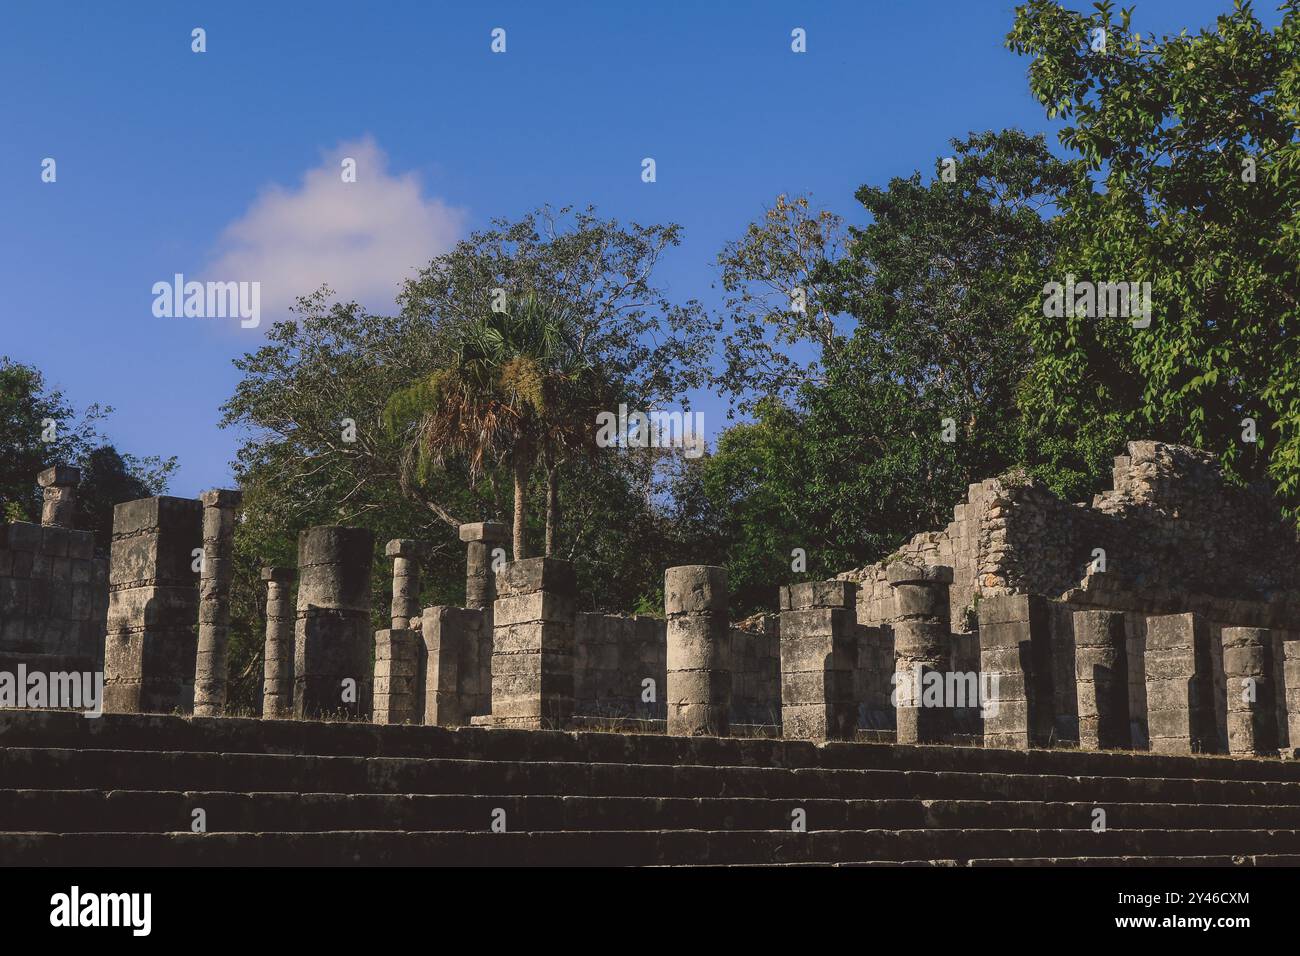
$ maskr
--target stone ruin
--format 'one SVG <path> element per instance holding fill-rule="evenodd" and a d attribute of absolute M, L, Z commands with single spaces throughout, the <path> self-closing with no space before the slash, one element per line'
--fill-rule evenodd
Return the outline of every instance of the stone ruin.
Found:
<path fill-rule="evenodd" d="M 109 562 L 95 556 L 93 533 L 73 528 L 76 489 L 81 475 L 75 467 L 55 466 L 40 473 L 37 480 L 43 491 L 42 523 L 18 522 L 0 525 L 0 671 L 13 672 L 23 663 L 33 670 L 86 672 L 102 670 L 107 619 Z"/>
<path fill-rule="evenodd" d="M 297 568 L 264 568 L 267 599 L 263 717 L 270 719 L 346 718 L 384 724 L 615 729 L 675 735 L 887 740 L 1010 748 L 1051 747 L 1277 755 L 1300 739 L 1300 546 L 1266 490 L 1226 486 L 1213 455 L 1178 446 L 1134 441 L 1114 465 L 1114 488 L 1081 505 L 1063 502 L 1017 472 L 971 486 L 946 530 L 918 535 L 883 562 L 824 581 L 780 587 L 778 614 L 730 622 L 725 570 L 701 565 L 666 569 L 665 619 L 575 611 L 576 577 L 569 561 L 542 557 L 504 563 L 505 526 L 492 521 L 460 526 L 467 551 L 465 607 L 419 607 L 420 580 L 428 546 L 408 538 L 387 542 L 393 581 L 388 627 L 371 632 L 370 578 L 374 541 L 369 530 L 326 525 L 301 532 Z M 103 670 L 106 712 L 222 714 L 225 708 L 232 537 L 239 493 L 218 489 L 193 500 L 162 496 L 117 505 L 109 561 L 94 559 L 91 535 L 69 528 L 77 472 L 59 466 L 40 475 L 46 498 L 42 524 L 12 523 L 0 530 L 0 669 Z M 962 701 L 896 692 L 923 683 L 973 691 Z"/>

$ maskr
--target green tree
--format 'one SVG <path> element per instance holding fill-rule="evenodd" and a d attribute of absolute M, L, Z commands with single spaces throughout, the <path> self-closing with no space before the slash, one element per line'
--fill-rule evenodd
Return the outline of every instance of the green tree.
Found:
<path fill-rule="evenodd" d="M 1123 319 L 1045 318 L 1041 296 L 1018 316 L 1035 356 L 1021 399 L 1028 420 L 1039 437 L 1034 464 L 1064 491 L 1080 494 L 1104 475 L 1122 440 L 1138 435 L 1192 444 L 1219 453 L 1229 473 L 1245 479 L 1267 474 L 1290 503 L 1300 501 L 1300 275 L 1296 268 L 1300 222 L 1300 6 L 1289 0 L 1276 30 L 1265 30 L 1248 3 L 1239 3 L 1210 29 L 1160 38 L 1132 31 L 1131 13 L 1101 2 L 1086 16 L 1045 0 L 1019 6 L 1006 45 L 1031 59 L 1028 85 L 1050 116 L 1067 120 L 1059 141 L 1077 157 L 1060 206 L 1060 239 L 1052 279 L 1151 283 L 1152 315 L 1145 329 Z M 1247 417 L 1255 421 L 1259 441 L 1242 441 Z"/>
<path fill-rule="evenodd" d="M 596 369 L 582 357 L 574 315 L 564 306 L 530 292 L 504 311 L 488 310 L 457 328 L 449 362 L 391 397 L 386 407 L 386 421 L 391 435 L 404 436 L 409 446 L 405 458 L 420 483 L 453 456 L 467 461 L 471 481 L 481 478 L 489 461 L 506 461 L 513 480 L 513 548 L 516 561 L 526 556 L 526 516 L 529 479 L 540 456 L 547 460 L 547 554 L 553 549 L 558 496 L 554 470 L 567 452 L 593 450 L 595 413 L 605 406 L 608 389 Z"/>
<path fill-rule="evenodd" d="M 733 589 L 771 606 L 773 580 L 789 579 L 792 549 L 806 550 L 808 575 L 822 577 L 882 557 L 916 531 L 944 525 L 969 483 L 999 472 L 1018 461 L 1021 439 L 1015 388 L 1030 359 L 1029 345 L 1009 320 L 1038 288 L 1052 258 L 1055 228 L 1045 215 L 1068 176 L 1068 168 L 1053 158 L 1041 138 L 1011 130 L 974 134 L 953 143 L 953 155 L 927 183 L 919 174 L 856 192 L 871 223 L 849 228 L 841 243 L 835 219 L 785 199 L 724 255 L 732 288 L 754 293 L 736 342 L 743 357 L 732 357 L 719 382 L 755 411 L 755 419 L 722 435 L 716 453 L 702 466 L 701 490 L 725 542 Z M 806 345 L 805 362 L 765 365 L 764 354 L 781 343 Z M 778 304 L 807 281 L 812 315 L 780 315 Z M 737 365 L 761 370 L 759 374 L 736 376 Z M 825 236 L 820 257 L 807 254 Z M 776 288 L 771 300 L 758 294 Z"/>
<path fill-rule="evenodd" d="M 661 256 L 681 240 L 678 226 L 624 226 L 583 211 L 541 209 L 514 222 L 496 221 L 433 262 L 402 290 L 400 314 L 388 317 L 333 300 L 327 288 L 299 300 L 296 320 L 273 325 L 263 346 L 235 361 L 242 377 L 223 409 L 222 425 L 244 432 L 234 471 L 244 495 L 243 518 L 235 537 L 237 569 L 232 594 L 231 701 L 252 709 L 260 682 L 264 589 L 257 575 L 260 566 L 295 563 L 297 532 L 316 523 L 350 523 L 374 530 L 378 549 L 391 537 L 428 540 L 433 548 L 421 599 L 426 604 L 456 604 L 464 600 L 464 552 L 455 528 L 466 521 L 501 518 L 512 510 L 513 476 L 501 461 L 486 460 L 481 480 L 471 481 L 468 461 L 452 457 L 417 481 L 418 469 L 402 467 L 409 443 L 383 425 L 388 398 L 449 364 L 460 330 L 490 307 L 496 288 L 505 291 L 507 305 L 530 291 L 571 307 L 583 359 L 604 371 L 634 402 L 650 404 L 698 381 L 709 357 L 708 323 L 697 302 L 670 302 L 652 279 Z M 624 611 L 661 587 L 663 560 L 673 539 L 661 520 L 663 505 L 643 490 L 653 484 L 656 460 L 646 449 L 613 449 L 588 457 L 551 435 L 549 475 L 529 478 L 526 538 L 539 540 L 551 515 L 550 552 L 575 561 L 581 608 Z M 376 554 L 373 607 L 387 604 L 387 562 Z M 559 533 L 556 511 L 545 507 L 548 484 L 565 507 L 563 534 Z"/>
<path fill-rule="evenodd" d="M 827 286 L 833 277 L 826 265 L 840 262 L 846 240 L 843 218 L 826 209 L 814 209 L 809 196 L 778 195 L 761 219 L 748 225 L 742 237 L 727 244 L 717 257 L 730 327 L 722 340 L 722 367 L 716 382 L 730 397 L 734 411 L 750 414 L 767 398 L 789 403 L 802 385 L 820 383 L 826 363 L 833 362 L 845 336 L 843 317 L 834 313 L 827 300 L 834 294 Z"/>
<path fill-rule="evenodd" d="M 78 489 L 76 525 L 80 529 L 94 532 L 97 550 L 107 554 L 111 542 L 114 508 L 116 504 L 160 494 L 165 490 L 165 482 L 144 474 L 112 446 L 105 445 L 88 451 L 78 462 L 81 472 L 81 481 Z"/>
<path fill-rule="evenodd" d="M 136 457 L 120 453 L 109 444 L 98 428 L 113 413 L 110 407 L 91 404 L 79 415 L 58 389 L 49 389 L 39 369 L 0 356 L 0 521 L 39 520 L 42 496 L 35 478 L 40 471 L 60 463 L 78 467 L 82 474 L 79 488 L 78 527 L 96 532 L 97 548 L 106 552 L 111 534 L 112 507 L 123 501 L 163 493 L 176 466 L 176 458 Z"/>
<path fill-rule="evenodd" d="M 657 402 L 674 401 L 706 381 L 715 328 L 697 300 L 672 301 L 653 278 L 663 254 L 680 243 L 681 227 L 675 223 L 645 225 L 600 219 L 593 208 L 543 206 L 513 221 L 498 219 L 435 259 L 404 287 L 399 299 L 403 314 L 439 329 L 452 329 L 478 319 L 500 294 L 507 305 L 531 293 L 550 301 L 565 303 L 574 320 L 578 353 L 623 388 L 630 400 L 650 408 Z"/>

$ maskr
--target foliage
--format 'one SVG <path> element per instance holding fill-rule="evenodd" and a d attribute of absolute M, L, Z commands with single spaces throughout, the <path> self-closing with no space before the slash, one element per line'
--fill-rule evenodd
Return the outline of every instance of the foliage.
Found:
<path fill-rule="evenodd" d="M 1150 326 L 1081 317 L 1045 320 L 1039 303 L 1027 305 L 1019 317 L 1036 357 L 1021 396 L 1026 413 L 1040 434 L 1054 435 L 1031 460 L 1062 486 L 1083 487 L 1103 473 L 1122 439 L 1136 435 L 1197 445 L 1220 455 L 1228 473 L 1246 479 L 1268 474 L 1287 501 L 1300 502 L 1300 275 L 1296 268 L 1300 222 L 1300 142 L 1300 5 L 1284 3 L 1282 23 L 1270 33 L 1243 2 L 1206 30 L 1158 39 L 1131 31 L 1131 10 L 1114 17 L 1108 2 L 1086 16 L 1042 0 L 1019 6 L 1007 45 L 1030 58 L 1029 87 L 1049 115 L 1067 120 L 1060 142 L 1080 157 L 1062 201 L 1055 280 L 1150 281 L 1153 307 Z M 1243 442 L 1243 418 L 1255 419 L 1259 441 Z M 1105 50 L 1093 50 L 1095 30 L 1105 31 Z"/>
<path fill-rule="evenodd" d="M 0 521 L 39 521 L 41 508 L 41 492 L 35 481 L 39 472 L 56 464 L 67 464 L 81 469 L 77 522 L 79 529 L 95 531 L 98 551 L 106 553 L 111 533 L 112 507 L 119 502 L 164 492 L 176 465 L 176 458 L 134 457 L 112 448 L 98 428 L 113 412 L 109 407 L 92 404 L 79 416 L 60 390 L 48 388 L 39 369 L 0 356 Z"/>
<path fill-rule="evenodd" d="M 702 486 L 725 550 L 734 591 L 750 596 L 742 611 L 774 601 L 773 583 L 789 579 L 792 548 L 806 549 L 809 577 L 824 577 L 883 556 L 913 533 L 945 524 L 969 483 L 1001 471 L 1016 460 L 1021 441 L 1015 387 L 1030 358 L 1027 345 L 1008 320 L 1038 287 L 1054 249 L 1053 227 L 1042 215 L 1069 172 L 1051 156 L 1042 139 L 1010 130 L 955 140 L 951 176 L 895 178 L 884 188 L 864 186 L 856 194 L 872 222 L 849 229 L 844 255 L 792 267 L 788 256 L 760 252 L 784 247 L 755 239 L 773 231 L 773 214 L 747 232 L 748 282 L 767 282 L 784 271 L 786 286 L 812 278 L 819 315 L 845 317 L 853 325 L 826 337 L 814 374 L 803 374 L 793 390 L 758 386 L 754 421 L 728 429 L 703 469 Z M 778 200 L 785 222 L 805 205 Z M 724 373 L 721 384 L 749 388 L 756 380 L 741 381 Z M 829 217 L 798 211 L 804 221 L 830 224 Z M 781 328 L 796 335 L 793 319 Z M 730 269 L 741 261 L 730 253 Z"/>

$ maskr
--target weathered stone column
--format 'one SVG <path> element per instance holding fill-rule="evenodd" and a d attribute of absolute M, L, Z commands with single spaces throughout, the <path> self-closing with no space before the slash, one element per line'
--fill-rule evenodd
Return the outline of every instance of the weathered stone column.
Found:
<path fill-rule="evenodd" d="M 782 590 L 780 626 L 781 706 L 782 737 L 822 741 L 830 739 L 852 740 L 857 727 L 857 703 L 854 696 L 854 671 L 857 661 L 856 583 L 834 580 L 794 584 Z"/>
<path fill-rule="evenodd" d="M 211 490 L 201 494 L 199 499 L 203 505 L 203 560 L 201 566 L 198 644 L 196 666 L 194 716 L 220 716 L 226 705 L 229 626 L 230 622 L 230 588 L 233 575 L 233 538 L 236 509 L 242 501 L 241 492 L 233 490 Z"/>
<path fill-rule="evenodd" d="M 193 705 L 197 639 L 195 630 L 199 599 L 196 570 L 193 565 L 202 537 L 202 505 L 198 500 L 156 496 L 115 506 L 109 570 L 109 601 L 105 647 L 105 711 L 113 713 L 166 713 L 176 710 L 189 712 Z"/>
<path fill-rule="evenodd" d="M 509 541 L 510 533 L 506 525 L 500 522 L 489 521 L 465 524 L 459 527 L 459 539 L 467 543 L 467 571 L 465 608 L 486 610 L 490 616 L 495 598 L 495 575 L 492 565 L 492 552 L 495 547 L 503 546 Z"/>
<path fill-rule="evenodd" d="M 57 465 L 40 472 L 37 477 L 38 484 L 43 490 L 41 525 L 71 529 L 75 528 L 76 490 L 80 480 L 80 469 L 65 465 Z"/>
<path fill-rule="evenodd" d="M 1144 663 L 1149 747 L 1152 752 L 1170 754 L 1187 754 L 1216 751 L 1212 694 L 1210 642 L 1216 637 L 1202 617 L 1191 613 L 1147 617 Z"/>
<path fill-rule="evenodd" d="M 730 708 L 732 685 L 727 576 L 724 568 L 711 566 L 679 566 L 665 571 L 665 608 L 667 619 L 667 667 L 666 676 L 667 734 L 683 736 L 726 736 L 730 729 Z"/>
<path fill-rule="evenodd" d="M 1049 601 L 1041 595 L 985 595 L 978 604 L 981 686 L 988 689 L 988 699 L 983 702 L 983 734 L 985 747 L 1023 749 L 1033 746 L 1046 746 L 1050 737 L 1052 718 L 1052 702 Z"/>
<path fill-rule="evenodd" d="M 1102 610 L 1084 610 L 1073 613 L 1076 691 L 1080 749 L 1089 750 L 1127 748 L 1131 746 L 1128 699 L 1125 620 L 1122 612 Z"/>
<path fill-rule="evenodd" d="M 492 662 L 492 637 L 485 632 L 486 611 L 446 606 L 424 608 L 421 633 L 426 656 L 424 714 L 424 724 L 448 727 L 469 726 L 472 717 L 488 714 L 491 708 Z"/>
<path fill-rule="evenodd" d="M 517 727 L 560 729 L 568 724 L 574 705 L 574 599 L 577 578 L 572 563 L 555 558 L 537 557 L 509 563 L 496 574 L 491 669 L 491 723 Z"/>
<path fill-rule="evenodd" d="M 1229 627 L 1222 630 L 1223 661 L 1227 701 L 1228 750 L 1230 754 L 1277 755 L 1277 723 L 1272 672 L 1272 638 L 1269 630 L 1249 627 Z"/>
<path fill-rule="evenodd" d="M 322 525 L 302 532 L 299 538 L 299 580 L 295 637 L 295 668 L 294 713 L 299 718 L 338 716 L 369 718 L 371 710 L 371 685 L 369 612 L 373 535 L 366 529 Z"/>
<path fill-rule="evenodd" d="M 294 606 L 291 602 L 291 586 L 297 574 L 293 569 L 268 567 L 261 570 L 261 579 L 267 583 L 266 624 L 264 654 L 264 679 L 262 717 L 269 719 L 287 719 L 293 716 L 294 664 Z"/>
<path fill-rule="evenodd" d="M 1300 635 L 1293 631 L 1283 635 L 1281 646 L 1282 652 L 1280 669 L 1284 686 L 1277 691 L 1280 701 L 1279 711 L 1284 712 L 1288 739 L 1284 745 L 1293 749 L 1300 749 Z"/>
<path fill-rule="evenodd" d="M 409 539 L 395 539 L 388 542 L 385 549 L 385 555 L 393 559 L 393 585 L 391 611 L 391 625 L 393 629 L 409 629 L 411 620 L 421 615 L 419 600 L 421 585 L 421 563 L 427 550 L 423 542 Z"/>
<path fill-rule="evenodd" d="M 414 724 L 419 722 L 419 708 L 422 703 L 417 692 L 420 636 L 416 631 L 408 628 L 379 630 L 375 634 L 374 700 L 372 721 L 377 724 Z"/>
<path fill-rule="evenodd" d="M 950 701 L 926 700 L 927 674 L 938 673 L 941 683 L 950 665 L 950 625 L 949 588 L 953 575 L 952 568 L 944 566 L 923 566 L 897 561 L 887 567 L 887 581 L 894 590 L 897 618 L 893 626 L 895 641 L 896 739 L 898 743 L 927 743 L 943 741 L 951 726 Z"/>

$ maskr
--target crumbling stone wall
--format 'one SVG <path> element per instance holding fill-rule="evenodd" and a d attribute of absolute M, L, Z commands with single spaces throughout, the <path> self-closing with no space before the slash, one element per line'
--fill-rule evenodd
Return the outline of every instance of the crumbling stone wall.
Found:
<path fill-rule="evenodd" d="M 1000 478 L 969 485 L 967 500 L 953 507 L 953 519 L 944 530 L 919 533 L 895 552 L 891 559 L 839 575 L 839 579 L 850 580 L 859 584 L 858 622 L 871 628 L 897 620 L 894 593 L 887 581 L 887 566 L 893 559 L 929 566 L 943 565 L 953 568 L 953 582 L 950 588 L 950 619 L 955 632 L 968 633 L 974 629 L 974 616 L 971 609 L 979 586 L 982 556 L 981 542 L 989 543 L 989 531 L 1004 514 L 997 502 L 1002 486 Z"/>
<path fill-rule="evenodd" d="M 1055 497 L 1040 483 L 1016 472 L 970 486 L 966 502 L 954 507 L 954 520 L 944 530 L 918 534 L 885 561 L 839 576 L 860 583 L 859 622 L 873 627 L 894 618 L 885 569 L 893 559 L 953 567 L 951 598 L 953 628 L 958 634 L 974 630 L 976 601 L 984 594 L 1031 593 L 1056 597 L 1078 587 L 1096 561 L 1095 549 L 1104 551 L 1105 570 L 1136 590 L 1177 592 L 1246 601 L 1270 601 L 1300 590 L 1300 551 L 1293 528 L 1280 516 L 1276 502 L 1264 487 L 1237 488 L 1226 484 L 1214 455 L 1191 448 L 1149 441 L 1132 441 L 1114 463 L 1112 488 L 1087 503 L 1072 504 Z"/>
<path fill-rule="evenodd" d="M 1214 456 L 1193 448 L 1136 440 L 1114 462 L 1111 488 L 1086 503 L 1071 504 L 1054 496 L 1041 484 L 1016 471 L 972 485 L 945 529 L 918 534 L 884 561 L 838 576 L 859 583 L 858 620 L 864 627 L 857 674 L 861 727 L 889 726 L 894 712 L 886 701 L 897 611 L 886 569 L 895 561 L 951 567 L 952 669 L 975 672 L 980 666 L 978 623 L 980 601 L 996 595 L 1041 595 L 1052 599 L 1046 615 L 1050 630 L 1051 741 L 1078 744 L 1073 614 L 1081 609 L 1124 612 L 1131 744 L 1142 749 L 1148 741 L 1144 655 L 1148 616 L 1195 612 L 1212 635 L 1215 726 L 1225 728 L 1221 633 L 1227 627 L 1269 628 L 1280 738 L 1299 740 L 1300 666 L 1300 551 L 1294 531 L 1265 487 L 1229 487 Z"/>

